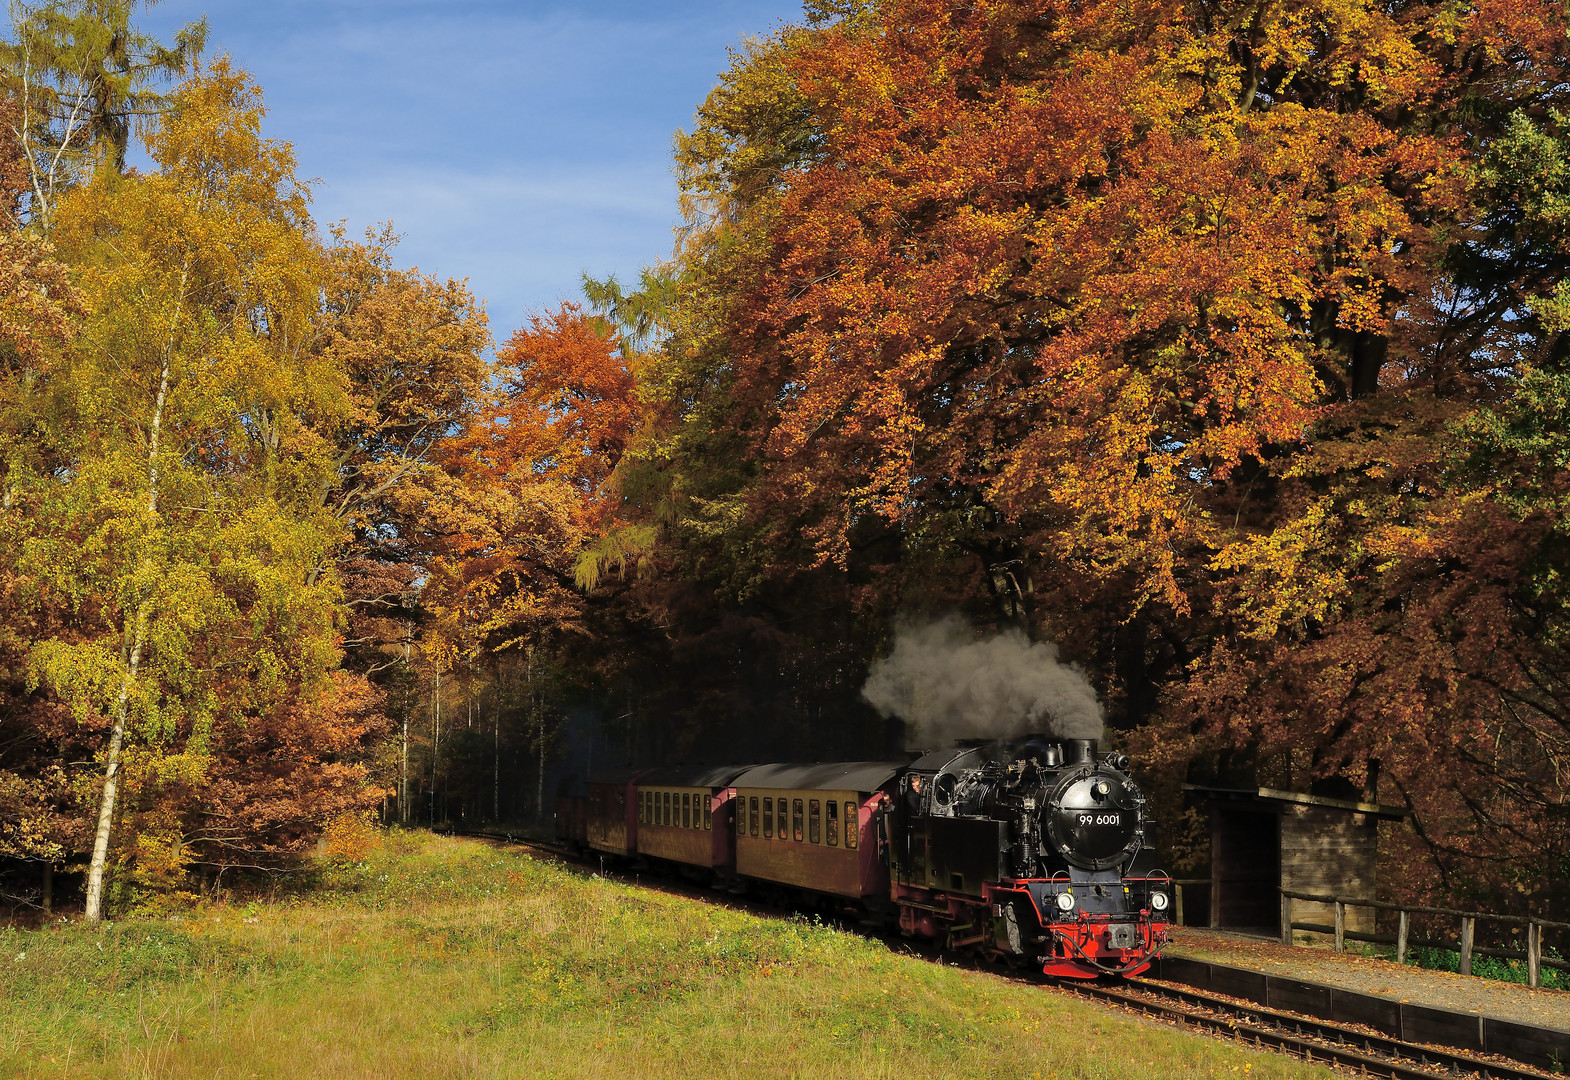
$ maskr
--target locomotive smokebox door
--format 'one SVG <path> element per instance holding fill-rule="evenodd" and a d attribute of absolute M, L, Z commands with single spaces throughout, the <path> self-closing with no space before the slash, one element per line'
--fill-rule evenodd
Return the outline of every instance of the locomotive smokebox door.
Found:
<path fill-rule="evenodd" d="M 1049 804 L 1053 809 L 1044 822 L 1045 840 L 1071 865 L 1087 870 L 1101 870 L 1120 865 L 1131 859 L 1140 846 L 1141 797 L 1130 781 L 1121 775 L 1099 771 L 1092 764 L 1064 775 L 1051 793 Z"/>

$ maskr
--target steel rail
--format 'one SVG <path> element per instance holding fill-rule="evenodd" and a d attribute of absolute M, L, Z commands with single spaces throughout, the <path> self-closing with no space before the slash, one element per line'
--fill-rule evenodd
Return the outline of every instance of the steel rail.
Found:
<path fill-rule="evenodd" d="M 1365 1032 L 1320 1019 L 1296 1015 L 1132 978 L 1126 990 L 1094 984 L 1058 985 L 1066 991 L 1232 1037 L 1244 1043 L 1277 1049 L 1309 1061 L 1317 1061 L 1395 1080 L 1432 1080 L 1437 1075 L 1479 1077 L 1485 1080 L 1544 1080 L 1550 1075 L 1523 1065 L 1507 1065 Z M 1166 999 L 1159 1002 L 1143 995 Z"/>

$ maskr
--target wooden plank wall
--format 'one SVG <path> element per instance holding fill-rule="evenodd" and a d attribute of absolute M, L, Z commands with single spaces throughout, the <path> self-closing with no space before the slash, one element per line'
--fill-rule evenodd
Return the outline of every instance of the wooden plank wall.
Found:
<path fill-rule="evenodd" d="M 1280 822 L 1280 887 L 1303 892 L 1371 899 L 1375 898 L 1375 885 L 1377 822 L 1371 816 L 1334 808 L 1290 804 L 1283 807 Z M 1294 921 L 1334 924 L 1334 908 L 1328 904 L 1294 901 Z M 1375 912 L 1370 908 L 1346 908 L 1345 927 L 1350 931 L 1373 933 Z"/>

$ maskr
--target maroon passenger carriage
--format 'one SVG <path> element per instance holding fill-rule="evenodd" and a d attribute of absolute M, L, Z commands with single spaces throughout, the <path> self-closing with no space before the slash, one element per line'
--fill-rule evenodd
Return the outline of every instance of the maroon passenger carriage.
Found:
<path fill-rule="evenodd" d="M 1146 969 L 1167 940 L 1170 877 L 1152 867 L 1142 795 L 1119 754 L 1098 755 L 1095 742 L 1030 736 L 1018 740 L 968 743 L 912 761 L 775 764 L 748 767 L 642 770 L 595 776 L 580 804 L 564 798 L 558 805 L 558 832 L 606 854 L 670 865 L 733 889 L 787 890 L 806 902 L 886 923 L 942 946 L 1040 966 L 1054 976 L 1134 975 Z"/>
<path fill-rule="evenodd" d="M 888 904 L 889 878 L 882 845 L 878 841 L 878 813 L 903 763 L 854 762 L 762 765 L 743 772 L 734 780 L 735 873 L 740 880 L 771 883 L 880 910 Z"/>
<path fill-rule="evenodd" d="M 694 767 L 663 768 L 639 775 L 631 796 L 636 806 L 636 850 L 640 856 L 676 864 L 690 873 L 699 872 L 720 881 L 728 881 L 733 873 L 735 858 L 730 826 L 732 809 L 730 784 L 744 767 Z"/>

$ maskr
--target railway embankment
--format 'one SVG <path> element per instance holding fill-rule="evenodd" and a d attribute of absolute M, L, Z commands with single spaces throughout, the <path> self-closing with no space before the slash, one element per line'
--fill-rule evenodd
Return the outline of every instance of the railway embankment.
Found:
<path fill-rule="evenodd" d="M 395 833 L 352 862 L 325 867 L 309 889 L 145 913 L 98 927 L 58 921 L 39 931 L 0 927 L 0 1076 L 29 1080 L 88 1077 L 317 1078 L 669 1078 L 709 1075 L 779 1078 L 1044 1076 L 1136 1080 L 1236 1077 L 1329 1077 L 1324 1068 L 1103 1008 L 1032 984 L 907 956 L 875 940 L 807 920 L 757 916 L 716 900 L 643 888 L 484 841 Z"/>

